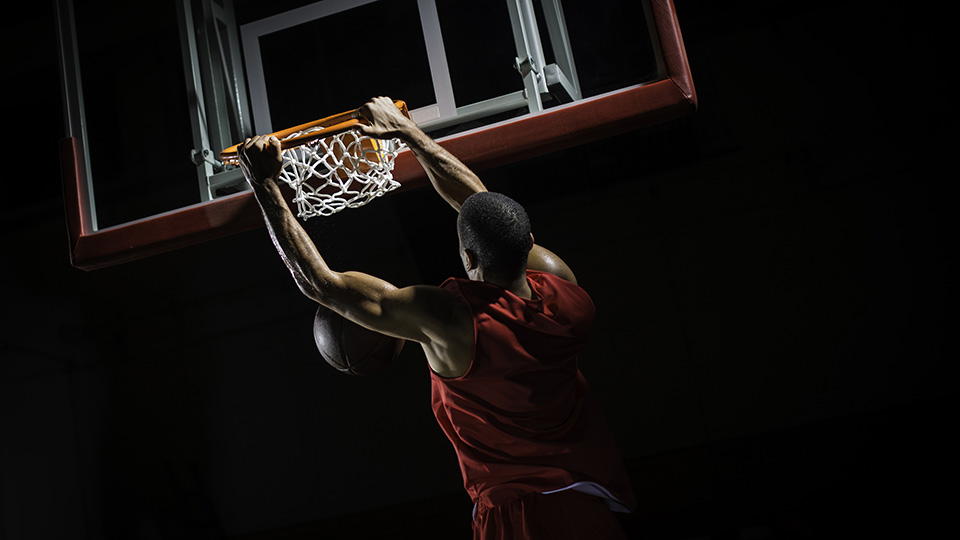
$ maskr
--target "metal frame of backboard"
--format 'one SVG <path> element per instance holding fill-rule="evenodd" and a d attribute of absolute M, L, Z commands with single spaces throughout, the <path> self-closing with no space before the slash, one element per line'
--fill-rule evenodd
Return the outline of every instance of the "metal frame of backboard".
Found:
<path fill-rule="evenodd" d="M 443 128 L 469 121 L 523 108 L 532 113 L 542 111 L 545 96 L 565 102 L 581 98 L 575 64 L 563 14 L 562 0 L 542 0 L 544 18 L 556 63 L 546 64 L 541 35 L 534 9 L 533 0 L 504 0 L 512 27 L 516 52 L 516 66 L 522 83 L 516 91 L 475 103 L 457 103 L 449 71 L 436 0 L 416 0 L 436 102 L 410 110 L 411 118 L 425 131 Z M 250 94 L 250 104 L 256 133 L 270 133 L 288 126 L 272 126 L 267 89 L 260 46 L 260 38 L 286 29 L 372 3 L 379 0 L 323 0 L 242 25 L 240 29 L 241 39 Z"/>
<path fill-rule="evenodd" d="M 216 199 L 218 190 L 232 186 L 246 189 L 241 171 L 225 169 L 216 157 L 220 149 L 230 146 L 253 132 L 247 87 L 244 81 L 240 37 L 232 0 L 177 0 L 188 95 L 191 99 L 191 118 L 195 149 L 191 157 L 197 166 L 201 202 Z"/>
<path fill-rule="evenodd" d="M 653 35 L 662 63 L 662 77 L 657 81 L 628 87 L 588 98 L 574 101 L 494 124 L 440 138 L 438 142 L 476 170 L 499 166 L 600 139 L 689 114 L 697 108 L 697 98 L 674 6 L 672 0 L 649 0 L 648 7 L 654 29 Z M 71 264 L 78 268 L 92 270 L 139 259 L 263 226 L 262 215 L 251 192 L 246 191 L 206 201 L 180 209 L 103 229 L 97 229 L 94 216 L 87 214 L 93 196 L 85 153 L 82 111 L 67 111 L 67 137 L 59 143 Z M 397 158 L 393 174 L 405 190 L 427 184 L 425 173 L 410 151 L 403 151 Z M 65 92 L 82 93 L 78 80 L 71 80 L 70 69 L 77 61 L 68 48 L 61 45 Z M 69 18 L 69 0 L 60 0 L 57 18 Z M 62 32 L 64 40 L 73 39 L 71 32 Z"/>

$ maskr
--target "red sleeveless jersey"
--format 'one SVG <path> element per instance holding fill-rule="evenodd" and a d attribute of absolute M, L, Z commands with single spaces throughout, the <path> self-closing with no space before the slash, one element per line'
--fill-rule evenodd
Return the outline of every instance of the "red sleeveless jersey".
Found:
<path fill-rule="evenodd" d="M 466 374 L 457 378 L 444 378 L 431 371 L 433 410 L 438 422 L 457 452 L 467 493 L 481 506 L 493 507 L 531 493 L 546 493 L 587 484 L 594 494 L 601 494 L 615 510 L 633 509 L 633 493 L 608 426 L 578 367 L 578 355 L 586 345 L 595 313 L 594 303 L 582 288 L 550 274 L 528 270 L 527 278 L 535 299 L 526 300 L 490 283 L 450 278 L 442 286 L 468 303 L 474 317 L 475 347 L 472 362 Z"/>

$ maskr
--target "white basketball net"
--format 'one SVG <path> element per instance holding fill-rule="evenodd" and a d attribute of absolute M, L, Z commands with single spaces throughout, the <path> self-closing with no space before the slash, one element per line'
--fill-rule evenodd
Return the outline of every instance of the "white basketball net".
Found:
<path fill-rule="evenodd" d="M 296 191 L 293 201 L 298 205 L 298 216 L 305 220 L 317 216 L 328 216 L 347 208 L 357 208 L 400 186 L 393 178 L 392 173 L 395 156 L 404 147 L 400 139 L 384 140 L 376 139 L 363 135 L 355 128 L 314 141 L 301 146 L 284 150 L 282 154 L 283 162 L 280 179 Z M 286 136 L 285 140 L 305 135 L 322 128 L 312 128 Z"/>

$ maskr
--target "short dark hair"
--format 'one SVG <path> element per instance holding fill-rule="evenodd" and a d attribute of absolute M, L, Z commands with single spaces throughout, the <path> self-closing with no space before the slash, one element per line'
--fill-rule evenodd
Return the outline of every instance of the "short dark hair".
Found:
<path fill-rule="evenodd" d="M 492 192 L 480 192 L 468 197 L 461 206 L 458 222 L 458 230 L 463 248 L 472 251 L 477 259 L 476 263 L 487 275 L 496 279 L 514 280 L 525 270 L 529 252 L 532 247 L 531 228 L 529 218 L 523 206 L 506 195 Z"/>

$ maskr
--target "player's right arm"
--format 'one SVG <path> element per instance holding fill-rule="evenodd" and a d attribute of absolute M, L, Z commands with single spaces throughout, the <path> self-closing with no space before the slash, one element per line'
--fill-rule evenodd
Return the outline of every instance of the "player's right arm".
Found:
<path fill-rule="evenodd" d="M 360 325 L 385 334 L 418 342 L 422 345 L 432 369 L 443 376 L 455 376 L 463 373 L 471 358 L 473 334 L 472 318 L 467 307 L 449 292 L 439 287 L 421 286 L 399 288 L 380 278 L 360 272 L 336 272 L 329 267 L 313 242 L 291 212 L 280 190 L 277 178 L 280 168 L 280 142 L 274 137 L 255 137 L 246 141 L 240 148 L 240 164 L 262 210 L 270 237 L 301 291 L 308 297 Z"/>
<path fill-rule="evenodd" d="M 421 285 L 398 288 L 377 277 L 358 272 L 330 272 L 331 278 L 321 290 L 316 288 L 314 299 L 362 326 L 390 335 L 421 343 L 431 370 L 444 377 L 455 377 L 464 374 L 472 361 L 473 342 L 473 319 L 468 306 L 448 291 L 440 287 Z"/>

